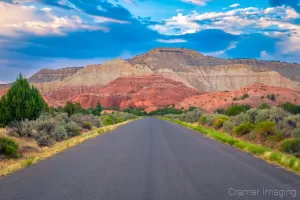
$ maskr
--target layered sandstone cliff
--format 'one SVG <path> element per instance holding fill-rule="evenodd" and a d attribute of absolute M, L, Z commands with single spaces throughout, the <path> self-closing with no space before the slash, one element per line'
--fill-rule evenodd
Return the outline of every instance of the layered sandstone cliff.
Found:
<path fill-rule="evenodd" d="M 146 54 L 134 57 L 129 61 L 134 67 L 141 66 L 146 66 L 163 76 L 185 83 L 187 86 L 196 88 L 203 91 L 214 91 L 235 90 L 257 82 L 273 86 L 284 87 L 299 90 L 299 81 L 297 78 L 300 74 L 300 65 L 275 62 L 266 62 L 255 60 L 232 60 L 220 59 L 210 56 L 205 56 L 193 50 L 181 49 L 170 49 L 155 49 Z"/>
<path fill-rule="evenodd" d="M 230 60 L 220 59 L 210 56 L 205 56 L 195 51 L 191 50 L 176 48 L 159 48 L 126 61 L 121 59 L 116 59 L 100 65 L 90 65 L 81 69 L 79 68 L 59 71 L 43 70 L 29 79 L 43 93 L 48 93 L 63 88 L 71 88 L 80 92 L 85 91 L 85 87 L 98 87 L 103 86 L 120 77 L 157 75 L 172 79 L 183 83 L 189 87 L 208 92 L 215 91 L 236 90 L 256 82 L 272 86 L 288 88 L 296 90 L 300 90 L 300 84 L 299 80 L 300 74 L 300 65 L 276 62 L 268 62 L 249 59 Z"/>

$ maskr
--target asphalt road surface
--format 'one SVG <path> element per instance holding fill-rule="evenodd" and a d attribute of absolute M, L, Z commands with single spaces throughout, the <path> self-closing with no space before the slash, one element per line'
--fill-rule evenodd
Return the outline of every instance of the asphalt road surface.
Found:
<path fill-rule="evenodd" d="M 150 118 L 146 118 L 120 127 L 108 134 L 103 135 L 79 145 L 55 156 L 7 177 L 0 178 L 0 200 L 142 200 L 204 200 L 245 199 L 300 199 L 300 181 L 299 176 L 285 170 L 269 164 L 246 153 L 229 146 L 205 137 L 198 133 L 166 121 Z"/>

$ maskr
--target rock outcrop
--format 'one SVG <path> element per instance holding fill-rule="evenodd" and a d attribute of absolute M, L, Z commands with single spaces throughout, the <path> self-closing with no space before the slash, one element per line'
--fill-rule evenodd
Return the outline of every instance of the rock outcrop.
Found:
<path fill-rule="evenodd" d="M 148 67 L 161 75 L 185 83 L 188 87 L 193 87 L 202 91 L 213 91 L 236 90 L 256 82 L 273 86 L 281 87 L 285 87 L 293 89 L 299 89 L 299 79 L 296 78 L 300 76 L 300 64 L 291 64 L 276 62 L 267 62 L 249 59 L 241 60 L 232 60 L 220 59 L 210 56 L 205 56 L 193 50 L 181 49 L 163 49 L 155 49 L 146 54 L 134 57 L 129 62 L 135 67 L 143 66 Z"/>
<path fill-rule="evenodd" d="M 296 91 L 286 88 L 274 87 L 265 85 L 258 83 L 254 84 L 246 87 L 236 91 L 220 92 L 212 92 L 199 95 L 192 96 L 187 98 L 175 106 L 178 108 L 188 108 L 191 106 L 202 108 L 208 112 L 212 112 L 218 108 L 227 108 L 235 104 L 248 104 L 253 107 L 259 107 L 262 103 L 266 103 L 271 106 L 276 106 L 282 103 L 290 102 L 295 104 L 300 105 L 300 92 Z M 269 99 L 268 96 L 273 94 L 276 96 L 274 101 Z M 249 97 L 244 99 L 240 97 L 248 93 Z"/>
<path fill-rule="evenodd" d="M 56 81 L 61 81 L 70 76 L 74 75 L 74 74 L 82 69 L 82 67 L 70 67 L 68 68 L 64 68 L 55 70 L 51 69 L 43 69 L 38 72 L 29 78 L 29 82 L 34 83 L 40 83 Z"/>

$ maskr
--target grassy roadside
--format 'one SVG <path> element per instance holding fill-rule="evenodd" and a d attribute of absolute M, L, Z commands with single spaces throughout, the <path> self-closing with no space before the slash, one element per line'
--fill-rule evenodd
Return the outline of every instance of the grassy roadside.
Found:
<path fill-rule="evenodd" d="M 252 154 L 255 156 L 260 158 L 271 163 L 279 166 L 294 172 L 300 176 L 300 159 L 288 154 L 282 153 L 272 149 L 264 147 L 263 146 L 239 139 L 235 138 L 231 136 L 210 128 L 206 128 L 201 126 L 188 123 L 178 120 L 174 120 L 162 117 L 161 119 L 173 122 L 193 130 L 200 132 L 209 137 L 217 140 L 232 146 L 236 148 Z"/>
<path fill-rule="evenodd" d="M 46 159 L 55 155 L 67 149 L 75 146 L 85 141 L 95 137 L 106 133 L 117 128 L 122 125 L 123 125 L 135 120 L 130 120 L 125 122 L 109 126 L 102 127 L 86 133 L 82 134 L 79 136 L 68 139 L 68 140 L 56 143 L 51 147 L 48 147 L 42 148 L 42 150 L 38 152 L 34 153 L 26 154 L 22 157 L 19 159 L 7 159 L 0 161 L 0 176 L 5 176 L 13 173 L 26 167 L 28 167 L 42 160 Z"/>

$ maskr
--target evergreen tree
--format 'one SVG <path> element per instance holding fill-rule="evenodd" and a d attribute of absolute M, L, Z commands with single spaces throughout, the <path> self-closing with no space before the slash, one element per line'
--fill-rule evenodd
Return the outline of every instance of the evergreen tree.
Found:
<path fill-rule="evenodd" d="M 34 120 L 39 117 L 41 113 L 45 110 L 46 104 L 36 88 L 30 86 L 26 78 L 25 78 L 20 74 L 16 81 L 13 83 L 12 87 L 8 90 L 7 94 L 3 96 L 0 102 L 0 125 L 3 126 L 7 125 L 10 121 L 16 120 L 20 121 L 25 119 Z"/>
<path fill-rule="evenodd" d="M 99 112 L 99 116 L 103 110 L 102 106 L 101 105 L 99 101 L 97 104 L 97 111 Z"/>
<path fill-rule="evenodd" d="M 83 113 L 84 109 L 82 107 L 80 103 L 72 104 L 72 103 L 68 101 L 66 104 L 65 108 L 64 109 L 65 112 L 69 114 L 68 115 L 69 117 L 75 114 L 79 113 Z"/>

